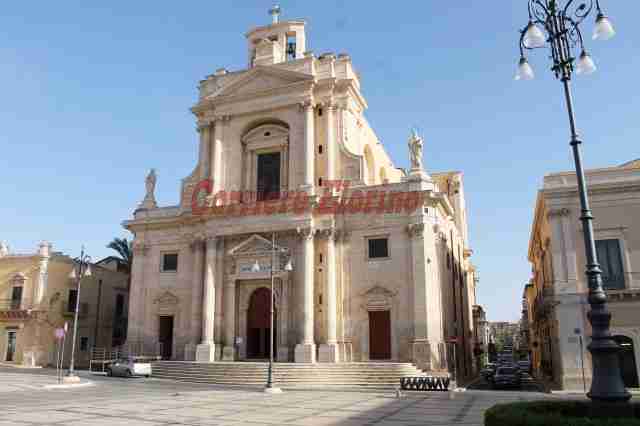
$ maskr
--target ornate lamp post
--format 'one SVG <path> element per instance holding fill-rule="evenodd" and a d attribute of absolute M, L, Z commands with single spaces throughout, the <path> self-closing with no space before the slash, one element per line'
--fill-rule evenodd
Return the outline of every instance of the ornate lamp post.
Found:
<path fill-rule="evenodd" d="M 78 382 L 79 378 L 75 374 L 74 368 L 75 356 L 75 350 L 77 334 L 80 300 L 81 282 L 82 278 L 91 276 L 91 268 L 90 270 L 91 257 L 85 254 L 83 246 L 79 258 L 74 259 L 74 264 L 69 277 L 72 281 L 75 280 L 77 287 L 76 294 L 72 340 L 71 356 L 70 365 L 67 376 L 64 379 L 65 382 Z"/>
<path fill-rule="evenodd" d="M 281 393 L 282 390 L 273 386 L 273 372 L 274 350 L 274 310 L 275 300 L 274 283 L 275 279 L 274 272 L 275 254 L 276 256 L 275 232 L 272 236 L 271 265 L 270 270 L 270 336 L 270 351 L 267 382 L 265 386 L 265 392 L 270 393 Z M 284 268 L 284 270 L 289 272 L 293 270 L 291 259 L 290 258 Z M 257 260 L 251 268 L 252 272 L 260 272 L 260 266 Z"/>
<path fill-rule="evenodd" d="M 607 298 L 602 285 L 602 273 L 597 258 L 592 224 L 593 218 L 589 203 L 580 149 L 582 142 L 577 132 L 570 83 L 573 72 L 585 75 L 593 73 L 597 68 L 584 45 L 584 40 L 580 25 L 595 9 L 597 13 L 593 40 L 607 40 L 616 35 L 612 25 L 602 11 L 599 0 L 528 0 L 529 21 L 526 27 L 521 30 L 520 45 L 520 59 L 515 80 L 530 80 L 534 78 L 534 72 L 527 60 L 526 51 L 550 46 L 553 65 L 551 69 L 562 83 L 568 111 L 572 146 L 582 213 L 580 218 L 582 222 L 586 257 L 586 273 L 589 289 L 588 299 L 590 306 L 588 317 L 592 327 L 592 341 L 588 347 L 592 355 L 593 365 L 593 378 L 591 388 L 587 396 L 595 402 L 627 402 L 631 396 L 626 390 L 621 377 L 618 356 L 619 347 L 613 340 L 610 333 L 611 316 L 606 303 Z M 577 47 L 581 52 L 577 61 L 573 53 Z"/>

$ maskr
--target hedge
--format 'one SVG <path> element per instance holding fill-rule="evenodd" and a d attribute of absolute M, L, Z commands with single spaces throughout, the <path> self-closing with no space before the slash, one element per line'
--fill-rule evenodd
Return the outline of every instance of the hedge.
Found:
<path fill-rule="evenodd" d="M 485 426 L 640 426 L 640 403 L 632 403 L 634 417 L 626 418 L 616 417 L 612 418 L 590 417 L 591 406 L 589 402 L 583 401 L 538 401 L 534 402 L 522 402 L 496 405 L 485 412 Z"/>

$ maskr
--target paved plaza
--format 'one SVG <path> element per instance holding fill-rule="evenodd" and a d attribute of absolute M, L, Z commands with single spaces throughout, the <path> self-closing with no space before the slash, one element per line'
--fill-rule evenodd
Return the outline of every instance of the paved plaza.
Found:
<path fill-rule="evenodd" d="M 91 378 L 93 385 L 80 388 L 62 389 L 43 389 L 44 385 L 56 381 L 46 370 L 35 373 L 0 370 L 0 405 L 3 409 L 0 425 L 128 425 L 345 425 L 481 425 L 484 411 L 498 402 L 551 397 L 543 394 L 510 392 L 473 391 L 450 393 L 411 393 L 398 398 L 391 392 L 372 392 L 304 390 L 288 391 L 279 395 L 266 395 L 258 389 L 223 387 L 182 383 L 152 379 L 125 379 L 83 375 Z"/>

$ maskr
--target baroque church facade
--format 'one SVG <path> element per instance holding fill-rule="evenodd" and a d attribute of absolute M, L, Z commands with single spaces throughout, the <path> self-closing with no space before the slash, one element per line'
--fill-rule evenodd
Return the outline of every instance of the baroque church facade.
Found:
<path fill-rule="evenodd" d="M 246 34 L 248 69 L 231 72 L 221 68 L 200 83 L 198 103 L 192 108 L 199 133 L 198 160 L 193 172 L 182 181 L 179 205 L 158 208 L 154 197 L 155 171 L 147 179 L 147 196 L 124 226 L 134 234 L 128 341 L 160 346 L 163 358 L 204 362 L 268 359 L 272 327 L 277 362 L 344 362 L 385 360 L 412 362 L 424 370 L 445 371 L 455 358 L 459 368 L 472 365 L 472 308 L 475 303 L 475 278 L 468 241 L 464 192 L 461 172 L 427 173 L 422 166 L 422 139 L 414 133 L 409 142 L 412 170 L 397 169 L 364 117 L 367 104 L 361 92 L 360 80 L 348 55 L 323 54 L 317 57 L 306 49 L 305 21 L 279 21 L 276 14 L 271 25 L 253 28 Z M 272 282 L 274 315 L 273 328 L 270 321 Z"/>

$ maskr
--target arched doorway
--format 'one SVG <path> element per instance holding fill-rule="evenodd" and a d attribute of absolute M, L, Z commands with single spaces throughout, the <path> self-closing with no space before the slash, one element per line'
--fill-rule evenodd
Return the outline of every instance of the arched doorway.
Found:
<path fill-rule="evenodd" d="M 637 366 L 635 356 L 633 340 L 626 336 L 622 336 L 618 335 L 613 337 L 616 343 L 621 346 L 621 351 L 619 352 L 620 368 L 625 387 L 630 388 L 637 388 L 639 385 Z"/>
<path fill-rule="evenodd" d="M 255 290 L 251 296 L 247 316 L 247 358 L 256 359 L 264 359 L 269 358 L 271 333 L 270 322 L 270 313 L 271 305 L 270 298 L 271 294 L 269 289 L 262 287 Z M 277 316 L 274 312 L 274 327 L 277 331 Z M 274 333 L 274 339 L 277 343 L 277 333 Z"/>

